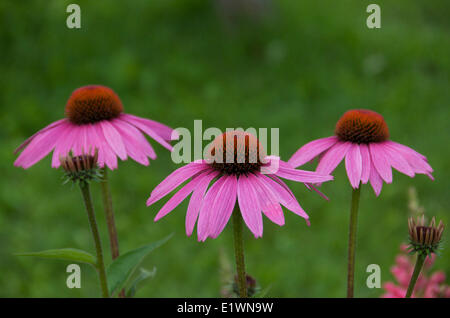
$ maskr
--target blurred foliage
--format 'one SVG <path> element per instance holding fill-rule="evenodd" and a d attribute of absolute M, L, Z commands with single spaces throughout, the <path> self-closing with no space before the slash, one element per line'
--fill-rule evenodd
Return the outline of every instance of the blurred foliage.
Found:
<path fill-rule="evenodd" d="M 435 215 L 449 225 L 450 195 L 449 105 L 450 44 L 449 1 L 443 0 L 429 2 L 416 0 L 376 1 L 381 7 L 382 29 L 371 30 L 366 27 L 368 1 L 355 0 L 331 1 L 266 1 L 260 12 L 237 14 L 211 0 L 133 1 L 76 1 L 82 9 L 82 29 L 66 28 L 66 6 L 74 1 L 51 0 L 17 1 L 0 1 L 0 141 L 0 297 L 86 297 L 99 295 L 96 273 L 82 264 L 82 289 L 69 289 L 65 287 L 67 263 L 19 257 L 12 253 L 71 247 L 94 251 L 78 188 L 61 185 L 62 171 L 51 169 L 49 157 L 27 170 L 14 168 L 14 149 L 31 134 L 63 116 L 65 101 L 75 88 L 88 84 L 102 84 L 112 87 L 122 99 L 126 112 L 160 121 L 173 127 L 193 128 L 193 119 L 203 119 L 203 127 L 280 127 L 280 156 L 286 160 L 302 145 L 310 140 L 331 135 L 338 117 L 349 108 L 369 108 L 383 114 L 389 125 L 392 139 L 410 146 L 427 156 L 435 171 L 434 183 L 421 174 L 413 179 L 395 172 L 393 185 L 384 185 L 380 198 L 376 198 L 371 188 L 363 187 L 358 234 L 355 295 L 378 298 L 382 291 L 365 287 L 367 264 L 381 265 L 383 282 L 392 279 L 389 269 L 401 243 L 407 241 L 408 188 L 414 185 L 427 215 Z M 246 261 L 248 271 L 263 289 L 270 285 L 269 297 L 341 297 L 345 295 L 346 275 L 347 232 L 351 191 L 342 163 L 335 172 L 335 181 L 323 185 L 322 190 L 332 199 L 328 202 L 293 181 L 288 183 L 311 218 L 311 228 L 296 215 L 286 211 L 286 225 L 280 228 L 265 219 L 263 238 L 256 240 L 246 231 Z M 121 162 L 118 170 L 110 174 L 121 252 L 127 251 L 175 232 L 174 238 L 143 261 L 144 268 L 156 267 L 159 273 L 138 292 L 139 297 L 212 297 L 220 295 L 221 285 L 219 258 L 221 248 L 233 264 L 231 226 L 217 239 L 201 243 L 184 233 L 185 202 L 158 223 L 152 221 L 163 201 L 147 209 L 144 203 L 152 189 L 175 168 L 168 151 L 153 142 L 159 158 L 146 168 L 131 161 Z M 93 185 L 93 193 L 105 251 L 108 246 L 99 188 Z M 434 266 L 450 274 L 450 249 L 446 247 Z"/>

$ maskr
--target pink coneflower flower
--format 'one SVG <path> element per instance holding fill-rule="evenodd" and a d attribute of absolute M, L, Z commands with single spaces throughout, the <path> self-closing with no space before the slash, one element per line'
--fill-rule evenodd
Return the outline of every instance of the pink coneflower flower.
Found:
<path fill-rule="evenodd" d="M 347 297 L 352 298 L 354 294 L 354 278 L 357 218 L 360 194 L 360 185 L 370 182 L 377 196 L 380 194 L 383 182 L 392 183 L 392 167 L 411 177 L 418 173 L 426 174 L 432 179 L 432 168 L 427 162 L 426 157 L 408 147 L 389 140 L 389 131 L 386 123 L 381 115 L 369 110 L 360 109 L 347 111 L 337 122 L 335 130 L 335 136 L 315 140 L 303 146 L 287 162 L 293 167 L 298 167 L 319 156 L 319 162 L 315 172 L 322 174 L 330 174 L 344 158 L 348 178 L 353 189 L 351 203 L 349 234 L 347 292 Z"/>
<path fill-rule="evenodd" d="M 130 157 L 139 163 L 145 165 L 149 164 L 148 158 L 156 159 L 155 152 L 144 136 L 146 134 L 166 148 L 172 151 L 172 147 L 168 142 L 173 138 L 177 138 L 177 134 L 170 128 L 155 121 L 123 113 L 123 106 L 121 101 L 114 91 L 108 87 L 97 85 L 80 87 L 74 91 L 67 102 L 65 110 L 66 118 L 57 121 L 37 132 L 16 149 L 16 153 L 24 149 L 13 165 L 26 169 L 38 162 L 53 150 L 52 167 L 56 168 L 60 166 L 59 157 L 66 156 L 70 151 L 74 157 L 98 149 L 98 163 L 100 167 L 107 166 L 112 170 L 117 168 L 117 156 L 123 161 Z"/>
<path fill-rule="evenodd" d="M 361 183 L 365 184 L 370 182 L 377 196 L 380 194 L 383 182 L 392 183 L 392 167 L 412 178 L 416 173 L 425 174 L 432 179 L 433 170 L 427 161 L 426 157 L 408 147 L 390 140 L 388 126 L 381 115 L 369 110 L 360 109 L 348 111 L 338 120 L 335 131 L 335 136 L 315 140 L 301 147 L 288 161 L 293 167 L 298 167 L 319 156 L 319 163 L 315 171 L 321 174 L 330 174 L 344 158 L 347 174 L 352 187 L 357 189 Z"/>
<path fill-rule="evenodd" d="M 186 181 L 190 179 L 161 209 L 155 217 L 155 221 L 159 220 L 170 212 L 182 202 L 189 194 L 193 193 L 190 200 L 186 216 L 186 234 L 190 236 L 198 218 L 197 232 L 199 241 L 205 241 L 208 237 L 215 238 L 221 233 L 233 212 L 237 199 L 241 214 L 247 226 L 256 238 L 261 237 L 263 233 L 263 223 L 262 214 L 281 227 L 285 222 L 283 212 L 280 204 L 308 221 L 309 217 L 299 204 L 292 192 L 280 178 L 306 183 L 319 183 L 331 180 L 332 176 L 319 174 L 314 172 L 293 169 L 290 165 L 274 156 L 265 156 L 261 145 L 255 136 L 241 131 L 231 131 L 218 136 L 213 142 L 209 151 L 210 157 L 205 160 L 198 160 L 176 170 L 158 185 L 152 192 L 147 202 L 148 207 L 158 201 Z M 207 188 L 212 181 L 212 187 Z"/>

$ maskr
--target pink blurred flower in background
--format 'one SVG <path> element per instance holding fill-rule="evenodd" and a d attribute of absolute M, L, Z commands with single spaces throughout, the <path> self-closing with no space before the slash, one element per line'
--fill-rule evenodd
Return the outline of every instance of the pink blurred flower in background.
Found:
<path fill-rule="evenodd" d="M 450 286 L 445 284 L 446 276 L 444 272 L 442 271 L 431 272 L 431 268 L 435 260 L 436 255 L 431 253 L 431 257 L 427 257 L 422 271 L 417 280 L 412 297 L 417 298 L 450 298 Z M 380 297 L 387 298 L 404 298 L 414 269 L 414 258 L 407 254 L 408 246 L 403 244 L 401 247 L 401 253 L 396 258 L 396 262 L 394 266 L 392 266 L 391 271 L 397 283 L 391 282 L 386 282 L 383 286 L 386 292 Z"/>
<path fill-rule="evenodd" d="M 146 134 L 166 148 L 171 151 L 173 147 L 169 144 L 170 140 L 179 138 L 177 133 L 172 129 L 158 122 L 128 114 L 123 113 L 123 105 L 116 93 L 108 87 L 97 85 L 92 85 L 79 88 L 74 91 L 67 102 L 65 110 L 66 118 L 56 121 L 34 134 L 16 149 L 16 153 L 23 150 L 13 165 L 26 169 L 38 162 L 53 150 L 52 167 L 56 168 L 60 166 L 60 157 L 65 157 L 71 152 L 73 156 L 79 156 L 85 153 L 94 154 L 94 149 L 98 149 L 98 163 L 100 167 L 108 166 L 112 170 L 117 168 L 117 156 L 123 161 L 130 157 L 142 165 L 149 165 L 149 159 L 156 159 L 156 153 L 143 135 Z"/>

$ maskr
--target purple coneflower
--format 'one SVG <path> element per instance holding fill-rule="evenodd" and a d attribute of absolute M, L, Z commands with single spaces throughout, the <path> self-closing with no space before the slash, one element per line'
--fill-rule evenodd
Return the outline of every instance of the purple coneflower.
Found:
<path fill-rule="evenodd" d="M 432 179 L 433 170 L 427 161 L 426 157 L 406 146 L 389 140 L 389 129 L 381 114 L 368 110 L 360 109 L 347 111 L 337 122 L 335 130 L 335 136 L 315 140 L 303 146 L 287 162 L 294 167 L 299 167 L 319 156 L 319 162 L 315 172 L 322 174 L 330 174 L 344 158 L 348 178 L 353 189 L 350 220 L 348 259 L 348 278 L 347 297 L 353 297 L 354 271 L 356 236 L 357 215 L 360 193 L 360 185 L 370 182 L 377 196 L 381 193 L 383 182 L 392 183 L 392 167 L 412 178 L 416 173 L 425 174 Z"/>
<path fill-rule="evenodd" d="M 412 177 L 416 174 L 425 174 L 433 179 L 431 174 L 433 170 L 423 155 L 408 147 L 390 140 L 388 127 L 381 114 L 368 110 L 361 109 L 347 111 L 337 122 L 334 136 L 315 140 L 301 147 L 288 161 L 294 167 L 298 167 L 319 156 L 319 163 L 315 171 L 322 174 L 330 174 L 344 158 L 347 174 L 352 187 L 357 189 L 361 183 L 365 184 L 370 182 L 377 196 L 381 193 L 383 182 L 392 183 L 392 168 Z"/>
<path fill-rule="evenodd" d="M 99 85 L 90 85 L 76 89 L 71 95 L 67 102 L 65 109 L 66 118 L 56 121 L 34 134 L 16 149 L 15 153 L 22 151 L 14 163 L 15 166 L 27 169 L 42 159 L 53 150 L 52 167 L 57 169 L 60 165 L 60 157 L 91 155 L 96 151 L 98 155 L 98 166 L 102 168 L 102 179 L 101 184 L 103 201 L 110 239 L 111 253 L 113 260 L 119 256 L 119 249 L 111 196 L 109 189 L 106 166 L 113 170 L 118 166 L 117 157 L 124 161 L 129 157 L 143 165 L 149 165 L 149 159 L 156 159 L 156 153 L 145 137 L 147 135 L 172 152 L 169 141 L 178 138 L 177 132 L 159 122 L 123 113 L 123 105 L 117 94 L 110 88 Z"/>
<path fill-rule="evenodd" d="M 332 175 L 323 175 L 313 172 L 295 169 L 275 156 L 265 156 L 261 145 L 255 136 L 241 131 L 231 131 L 218 136 L 210 146 L 206 160 L 198 160 L 188 164 L 174 171 L 153 190 L 147 202 L 148 206 L 158 201 L 189 179 L 189 181 L 168 200 L 155 217 L 155 221 L 159 220 L 170 212 L 182 202 L 188 195 L 192 193 L 186 216 L 186 234 L 190 236 L 198 219 L 197 227 L 198 241 L 205 241 L 208 237 L 215 238 L 221 233 L 232 215 L 233 216 L 236 256 L 241 298 L 246 296 L 244 265 L 243 255 L 241 215 L 247 226 L 256 238 L 261 237 L 263 233 L 263 214 L 273 222 L 281 226 L 285 223 L 281 204 L 285 207 L 308 221 L 309 217 L 299 204 L 292 192 L 279 177 L 304 183 L 309 187 L 311 183 L 319 183 L 332 180 Z M 237 199 L 240 212 L 234 208 Z"/>
<path fill-rule="evenodd" d="M 112 170 L 117 168 L 117 156 L 122 160 L 126 160 L 128 156 L 143 165 L 149 165 L 149 159 L 156 159 L 155 152 L 144 136 L 146 134 L 166 148 L 172 151 L 172 146 L 167 142 L 178 136 L 174 130 L 158 122 L 128 114 L 123 113 L 123 106 L 121 101 L 114 91 L 108 87 L 97 85 L 92 85 L 79 88 L 74 91 L 67 102 L 65 110 L 66 118 L 56 121 L 34 134 L 16 149 L 16 153 L 23 150 L 13 165 L 26 169 L 38 162 L 53 150 L 52 167 L 56 168 L 60 166 L 59 157 L 68 155 L 70 151 L 74 157 L 86 153 L 91 149 L 98 149 L 98 163 L 102 168 L 105 164 Z"/>

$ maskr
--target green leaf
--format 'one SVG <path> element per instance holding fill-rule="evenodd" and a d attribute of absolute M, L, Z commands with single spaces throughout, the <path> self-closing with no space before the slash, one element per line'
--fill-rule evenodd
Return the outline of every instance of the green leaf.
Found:
<path fill-rule="evenodd" d="M 156 274 L 156 267 L 154 267 L 151 272 L 143 268 L 140 268 L 140 272 L 138 276 L 134 279 L 127 291 L 126 293 L 126 297 L 134 297 L 138 289 L 140 283 L 146 279 L 154 277 Z"/>
<path fill-rule="evenodd" d="M 107 275 L 109 291 L 110 295 L 113 295 L 115 291 L 122 289 L 126 283 L 145 256 L 156 248 L 162 245 L 169 240 L 172 236 L 172 234 L 165 238 L 156 242 L 149 244 L 127 252 L 127 253 L 121 255 L 111 263 L 107 270 Z"/>
<path fill-rule="evenodd" d="M 71 248 L 65 248 L 61 249 L 54 249 L 41 251 L 37 252 L 21 253 L 14 254 L 20 256 L 31 256 L 50 259 L 66 260 L 80 262 L 89 264 L 96 267 L 96 261 L 95 257 L 91 254 L 82 250 Z"/>

